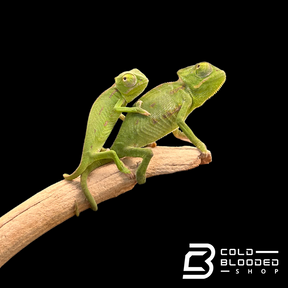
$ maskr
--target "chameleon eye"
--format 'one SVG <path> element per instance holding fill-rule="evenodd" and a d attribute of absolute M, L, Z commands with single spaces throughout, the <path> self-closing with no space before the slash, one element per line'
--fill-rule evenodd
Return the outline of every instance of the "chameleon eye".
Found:
<path fill-rule="evenodd" d="M 206 62 L 203 62 L 196 65 L 196 75 L 202 78 L 204 78 L 210 75 L 211 74 L 213 69 L 212 68 L 211 64 L 210 64 Z"/>
<path fill-rule="evenodd" d="M 136 76 L 134 74 L 129 73 L 125 74 L 122 78 L 123 84 L 127 87 L 131 87 L 135 86 L 135 85 L 137 82 Z"/>

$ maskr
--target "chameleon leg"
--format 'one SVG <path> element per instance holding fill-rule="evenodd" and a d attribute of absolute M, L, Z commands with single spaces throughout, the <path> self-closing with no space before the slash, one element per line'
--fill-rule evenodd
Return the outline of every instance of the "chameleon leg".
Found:
<path fill-rule="evenodd" d="M 208 153 L 206 146 L 200 139 L 198 139 L 189 127 L 185 122 L 186 121 L 182 121 L 178 123 L 177 123 L 183 132 L 191 142 L 192 143 L 201 151 L 203 155 L 207 153 Z"/>
<path fill-rule="evenodd" d="M 90 154 L 90 159 L 94 162 L 99 160 L 108 159 L 112 159 L 115 163 L 117 167 L 119 170 L 120 171 L 126 174 L 130 174 L 132 173 L 123 163 L 119 158 L 115 151 L 106 149 L 108 150 L 104 151 L 104 152 L 93 153 L 95 154 Z"/>
<path fill-rule="evenodd" d="M 98 207 L 95 200 L 89 190 L 87 184 L 87 180 L 90 170 L 89 172 L 87 168 L 81 176 L 81 180 L 80 182 L 82 190 L 83 191 L 86 198 L 89 202 L 93 211 L 97 211 L 98 209 Z"/>
<path fill-rule="evenodd" d="M 111 150 L 104 150 L 104 152 L 97 153 L 93 154 L 90 155 L 94 162 L 89 166 L 87 168 L 81 175 L 81 179 L 80 182 L 82 190 L 83 191 L 86 198 L 89 202 L 92 210 L 97 211 L 98 209 L 96 202 L 89 190 L 87 184 L 87 180 L 89 173 L 98 167 L 113 160 L 120 171 L 126 174 L 130 174 L 129 178 L 130 177 L 134 177 L 134 175 L 129 169 L 125 167 L 122 161 L 120 160 L 115 151 Z M 107 160 L 105 161 L 102 160 Z"/>
<path fill-rule="evenodd" d="M 172 132 L 175 137 L 183 141 L 186 141 L 191 143 L 191 142 L 187 136 L 181 131 L 179 129 L 179 128 L 177 129 Z"/>
<path fill-rule="evenodd" d="M 146 181 L 146 171 L 150 161 L 153 156 L 153 153 L 151 149 L 143 148 L 127 147 L 120 146 L 113 148 L 117 153 L 117 154 L 130 157 L 139 157 L 143 159 L 136 172 L 136 179 L 138 184 L 144 184 Z"/>
<path fill-rule="evenodd" d="M 141 108 L 142 101 L 138 101 L 136 107 L 122 107 L 123 100 L 120 99 L 116 104 L 114 107 L 114 110 L 118 112 L 137 113 L 147 116 L 152 115 L 149 112 Z M 123 118 L 122 116 L 120 119 Z"/>
<path fill-rule="evenodd" d="M 209 153 L 207 149 L 205 144 L 199 139 L 198 139 L 189 127 L 185 122 L 187 112 L 191 104 L 192 103 L 190 99 L 186 97 L 185 102 L 184 100 L 182 106 L 178 114 L 176 120 L 178 127 L 184 132 L 180 133 L 176 132 L 176 137 L 179 136 L 185 141 L 186 138 L 188 138 L 192 144 L 193 144 L 201 151 L 203 155 L 205 155 Z M 183 133 L 185 136 L 187 137 L 183 137 Z"/>

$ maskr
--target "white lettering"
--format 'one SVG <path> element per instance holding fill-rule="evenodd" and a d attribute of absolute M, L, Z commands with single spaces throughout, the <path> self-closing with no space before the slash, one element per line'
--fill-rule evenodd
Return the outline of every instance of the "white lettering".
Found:
<path fill-rule="evenodd" d="M 223 266 L 227 266 L 227 259 L 221 259 L 221 264 L 219 265 Z"/>
<path fill-rule="evenodd" d="M 244 255 L 248 256 L 252 256 L 253 254 L 253 249 L 249 248 L 246 249 L 241 251 L 241 247 L 240 249 L 238 248 L 239 249 L 234 248 L 226 249 L 228 248 L 223 248 L 221 249 L 220 250 L 220 254 L 223 256 L 236 256 L 236 255 L 240 256 L 244 256 Z"/>
<path fill-rule="evenodd" d="M 227 254 L 228 253 L 224 254 L 224 251 L 227 251 L 226 247 L 224 250 L 224 248 L 220 250 L 222 256 L 226 256 Z"/>
<path fill-rule="evenodd" d="M 247 249 L 246 250 L 246 255 L 248 256 L 252 256 L 253 254 L 253 249 L 249 248 Z"/>
<path fill-rule="evenodd" d="M 261 259 L 255 259 L 255 266 L 261 266 Z"/>
<path fill-rule="evenodd" d="M 270 259 L 264 259 L 263 261 L 263 265 L 266 266 L 270 266 Z"/>
<path fill-rule="evenodd" d="M 238 253 L 236 253 L 240 256 L 244 256 L 244 253 L 241 253 L 240 249 L 238 249 Z"/>
<path fill-rule="evenodd" d="M 253 259 L 247 259 L 246 261 L 246 265 L 249 266 L 253 266 Z"/>
<path fill-rule="evenodd" d="M 278 266 L 279 264 L 279 260 L 277 259 L 272 259 L 272 266 Z"/>
<path fill-rule="evenodd" d="M 239 259 L 238 262 L 238 266 L 244 266 L 245 264 L 245 260 L 243 259 Z"/>

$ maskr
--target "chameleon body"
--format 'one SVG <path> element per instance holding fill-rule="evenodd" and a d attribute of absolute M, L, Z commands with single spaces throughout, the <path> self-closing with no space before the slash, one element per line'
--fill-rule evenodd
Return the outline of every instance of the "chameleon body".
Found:
<path fill-rule="evenodd" d="M 121 172 L 132 175 L 130 170 L 126 168 L 115 152 L 116 151 L 106 150 L 102 148 L 118 119 L 119 118 L 125 118 L 122 112 L 139 113 L 145 117 L 150 115 L 147 111 L 141 108 L 141 102 L 138 102 L 135 107 L 124 107 L 130 102 L 142 93 L 148 84 L 148 78 L 137 69 L 133 69 L 122 73 L 115 78 L 115 83 L 98 97 L 91 108 L 88 120 L 87 126 L 81 161 L 78 167 L 71 175 L 63 174 L 63 177 L 67 180 L 71 180 L 82 174 L 90 164 L 97 160 L 106 159 L 110 159 L 114 161 Z M 97 205 L 93 207 L 97 210 Z M 93 198 L 88 201 L 93 201 Z"/>
<path fill-rule="evenodd" d="M 125 119 L 113 144 L 110 150 L 116 152 L 119 158 L 126 156 L 135 157 L 140 157 L 143 159 L 136 172 L 136 179 L 139 184 L 145 183 L 146 179 L 146 170 L 153 155 L 152 149 L 146 148 L 142 148 L 158 140 L 173 131 L 174 136 L 182 140 L 190 142 L 196 146 L 203 154 L 209 153 L 204 143 L 197 138 L 189 127 L 185 122 L 186 119 L 191 112 L 202 105 L 220 89 L 226 79 L 225 72 L 206 62 L 202 62 L 195 65 L 179 70 L 177 73 L 179 77 L 178 81 L 165 83 L 154 88 L 141 97 L 142 108 L 150 112 L 150 117 L 146 117 L 138 114 L 128 114 Z M 82 189 L 89 193 L 86 181 L 87 177 L 91 171 L 107 162 L 95 162 L 83 173 L 81 183 Z"/>

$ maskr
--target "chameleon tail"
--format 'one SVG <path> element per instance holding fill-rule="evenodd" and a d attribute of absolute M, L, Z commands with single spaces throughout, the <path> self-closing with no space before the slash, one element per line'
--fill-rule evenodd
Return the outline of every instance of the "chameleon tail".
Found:
<path fill-rule="evenodd" d="M 87 167 L 81 162 L 77 169 L 71 174 L 70 175 L 68 174 L 63 174 L 63 176 L 65 179 L 70 181 L 74 179 L 83 173 Z"/>

